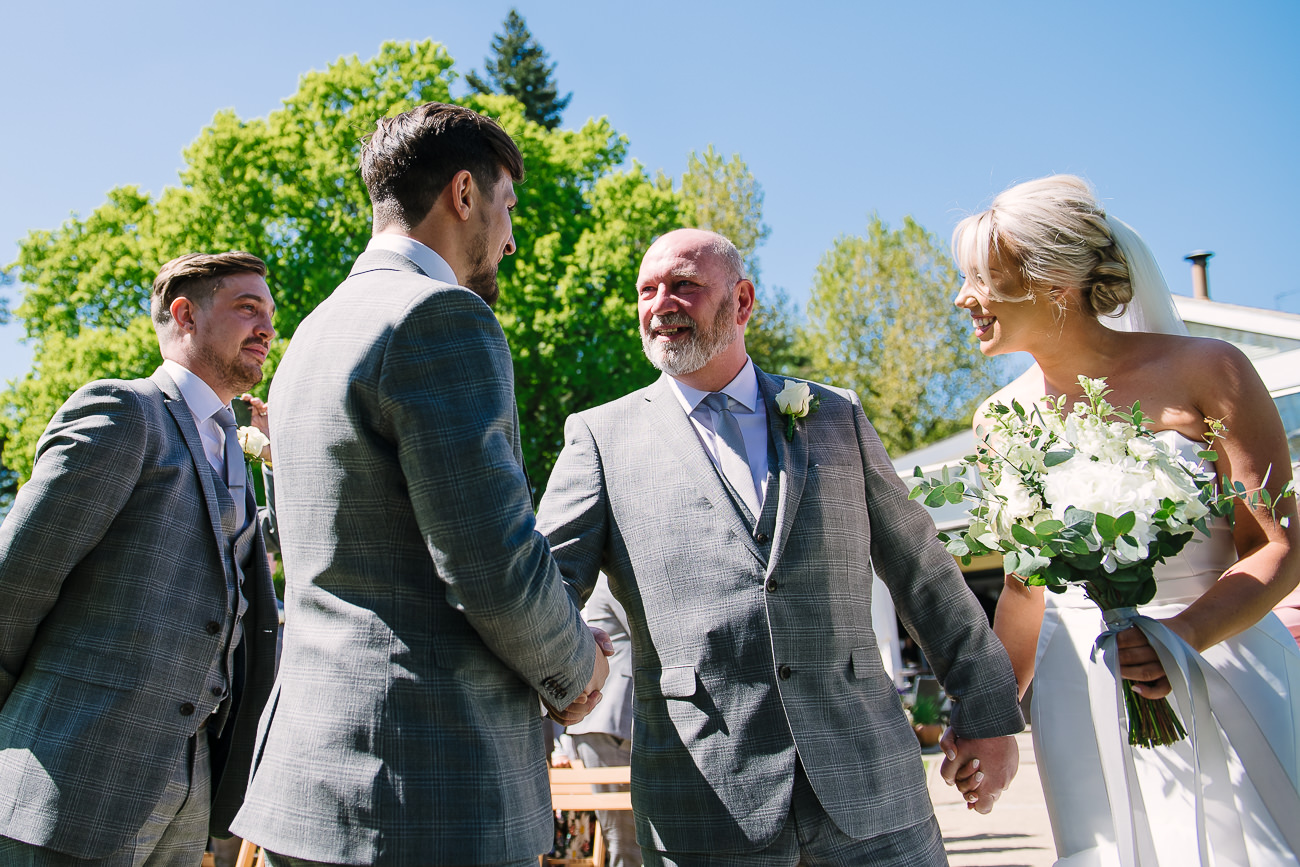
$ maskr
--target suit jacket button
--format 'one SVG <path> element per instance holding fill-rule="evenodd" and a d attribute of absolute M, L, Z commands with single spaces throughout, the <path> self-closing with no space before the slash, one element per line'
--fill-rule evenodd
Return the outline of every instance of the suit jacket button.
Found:
<path fill-rule="evenodd" d="M 792 669 L 790 665 L 786 664 L 782 664 L 778 670 L 778 675 L 781 680 L 788 680 L 792 675 Z"/>
<path fill-rule="evenodd" d="M 222 694 L 222 688 L 220 687 L 214 686 L 210 688 L 211 694 L 215 697 L 220 697 Z"/>
<path fill-rule="evenodd" d="M 768 579 L 765 585 L 766 592 L 772 593 L 776 591 L 778 587 L 778 585 L 775 579 Z"/>
<path fill-rule="evenodd" d="M 193 715 L 196 709 L 195 705 L 187 702 L 180 706 L 179 711 L 182 716 L 188 716 Z"/>
<path fill-rule="evenodd" d="M 755 541 L 759 544 L 766 544 L 769 540 L 769 536 L 765 533 L 760 532 L 755 535 Z"/>
<path fill-rule="evenodd" d="M 206 625 L 205 630 L 211 635 L 217 635 L 221 630 L 221 624 L 215 621 L 209 621 Z"/>

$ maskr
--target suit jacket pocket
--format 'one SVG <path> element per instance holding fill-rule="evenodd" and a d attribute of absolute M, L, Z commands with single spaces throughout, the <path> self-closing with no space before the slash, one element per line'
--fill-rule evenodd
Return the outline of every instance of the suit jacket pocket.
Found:
<path fill-rule="evenodd" d="M 644 700 L 652 700 L 660 697 L 667 698 L 692 698 L 697 692 L 697 679 L 694 665 L 667 666 L 661 670 L 645 669 L 638 669 L 634 681 L 635 697 Z"/>
<path fill-rule="evenodd" d="M 851 657 L 851 668 L 855 679 L 865 680 L 875 675 L 883 674 L 883 667 L 878 650 L 866 647 L 857 647 L 852 650 Z"/>
<path fill-rule="evenodd" d="M 59 646 L 47 646 L 36 655 L 31 666 L 36 670 L 87 683 L 122 690 L 133 690 L 140 681 L 140 662 L 129 657 L 111 653 Z"/>

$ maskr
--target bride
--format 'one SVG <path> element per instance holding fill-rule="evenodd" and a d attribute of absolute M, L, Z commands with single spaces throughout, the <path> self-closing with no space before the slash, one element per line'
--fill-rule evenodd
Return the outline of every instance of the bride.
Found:
<path fill-rule="evenodd" d="M 1114 686 L 1109 670 L 1089 657 L 1104 627 L 1099 609 L 1076 588 L 1057 596 L 1009 575 L 997 606 L 994 627 L 1010 654 L 1022 695 L 1034 679 L 1031 714 L 1035 749 L 1059 857 L 1058 865 L 1300 865 L 1300 651 L 1270 609 L 1300 582 L 1300 526 L 1292 496 L 1278 505 L 1275 514 L 1238 504 L 1233 525 L 1221 518 L 1208 538 L 1198 535 L 1176 559 L 1157 567 L 1157 597 L 1140 612 L 1159 621 L 1194 651 L 1187 657 L 1213 686 L 1194 711 L 1186 691 L 1171 693 L 1171 680 L 1144 632 L 1133 626 L 1118 635 L 1120 672 L 1145 698 L 1171 697 L 1190 737 L 1171 747 L 1129 748 L 1113 705 Z M 970 312 L 980 351 L 988 356 L 1027 350 L 1037 363 L 989 400 L 1031 406 L 1046 395 L 1083 399 L 1077 377 L 1106 378 L 1111 405 L 1126 408 L 1138 400 L 1157 434 L 1196 462 L 1212 417 L 1226 424 L 1226 437 L 1215 443 L 1217 475 L 1276 493 L 1292 476 L 1287 443 L 1275 406 L 1246 356 L 1225 342 L 1187 336 L 1148 248 L 1132 229 L 1106 214 L 1085 181 L 1060 174 L 1014 186 L 997 197 L 991 208 L 958 224 L 953 247 L 965 279 L 954 303 Z M 1184 673 L 1172 682 L 1192 682 L 1202 675 Z"/>

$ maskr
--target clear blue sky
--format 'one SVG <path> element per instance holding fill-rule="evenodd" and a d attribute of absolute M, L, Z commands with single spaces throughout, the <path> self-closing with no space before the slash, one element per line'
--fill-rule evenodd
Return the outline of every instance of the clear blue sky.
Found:
<path fill-rule="evenodd" d="M 1035 2 L 681 2 L 631 3 L 602 0 L 519 0 L 518 8 L 555 63 L 561 90 L 574 92 L 565 124 L 604 114 L 629 138 L 633 158 L 679 177 L 689 152 L 713 143 L 722 153 L 740 153 L 765 188 L 770 241 L 760 250 L 764 284 L 782 286 L 802 304 L 821 256 L 838 235 L 861 232 L 873 210 L 895 225 L 908 213 L 946 240 L 957 220 L 1015 181 L 1067 170 L 1090 178 L 1113 211 L 1147 237 L 1174 291 L 1190 294 L 1186 252 L 1212 248 L 1211 291 L 1217 300 L 1300 312 L 1295 248 L 1300 226 L 1300 3 L 1290 0 L 1227 3 L 1108 0 L 1086 4 Z M 183 149 L 220 108 L 232 108 L 242 117 L 264 116 L 295 90 L 298 76 L 347 54 L 370 58 L 382 41 L 432 38 L 445 44 L 462 71 L 480 67 L 511 3 L 494 0 L 383 2 L 89 2 L 0 0 L 0 264 L 13 261 L 17 240 L 32 228 L 56 228 L 72 211 L 85 216 L 115 185 L 134 184 L 156 193 L 175 180 Z M 0 330 L 0 380 L 21 375 L 29 359 L 15 326 Z"/>

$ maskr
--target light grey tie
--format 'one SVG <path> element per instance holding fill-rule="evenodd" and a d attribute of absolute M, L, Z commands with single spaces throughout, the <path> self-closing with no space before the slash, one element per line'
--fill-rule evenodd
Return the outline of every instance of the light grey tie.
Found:
<path fill-rule="evenodd" d="M 223 407 L 211 416 L 221 427 L 225 435 L 225 467 L 224 480 L 235 505 L 236 515 L 236 530 L 242 529 L 246 520 L 246 474 L 244 453 L 238 440 L 236 421 L 230 409 Z"/>
<path fill-rule="evenodd" d="M 738 402 L 726 394 L 714 392 L 706 396 L 702 403 L 716 414 L 718 421 L 715 431 L 721 469 L 734 491 L 740 496 L 753 519 L 757 520 L 760 510 L 757 493 L 741 429 L 731 410 L 732 405 L 739 406 Z"/>

